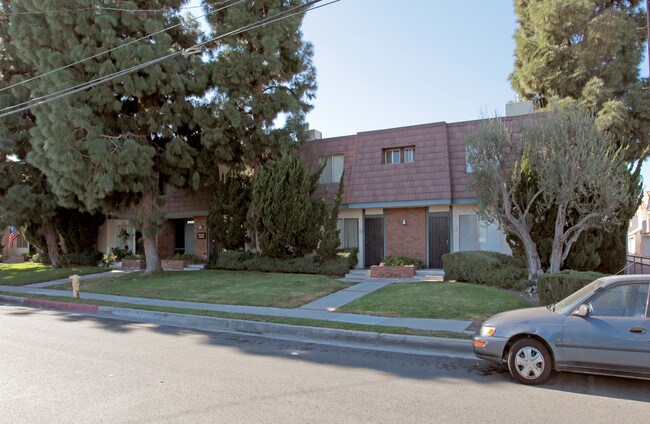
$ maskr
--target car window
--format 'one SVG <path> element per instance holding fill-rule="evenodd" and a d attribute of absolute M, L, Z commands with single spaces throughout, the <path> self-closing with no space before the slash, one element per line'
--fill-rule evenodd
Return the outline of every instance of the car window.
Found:
<path fill-rule="evenodd" d="M 602 279 L 598 279 L 582 288 L 560 301 L 555 304 L 555 310 L 561 313 L 567 313 L 571 311 L 575 302 L 592 292 L 597 290 L 603 283 Z"/>
<path fill-rule="evenodd" d="M 649 285 L 646 283 L 628 284 L 619 285 L 608 288 L 597 294 L 588 301 L 591 316 L 616 317 L 644 317 L 647 315 L 648 301 L 648 293 Z"/>

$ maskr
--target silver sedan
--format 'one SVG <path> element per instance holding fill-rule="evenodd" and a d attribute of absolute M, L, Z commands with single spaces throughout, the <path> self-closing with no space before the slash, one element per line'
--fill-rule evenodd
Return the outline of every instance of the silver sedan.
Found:
<path fill-rule="evenodd" d="M 506 365 L 514 378 L 523 384 L 540 384 L 547 380 L 552 370 L 590 373 L 615 376 L 650 379 L 650 275 L 628 275 L 600 278 L 559 302 L 548 306 L 511 311 L 495 315 L 486 320 L 474 337 L 474 353 L 478 358 Z"/>

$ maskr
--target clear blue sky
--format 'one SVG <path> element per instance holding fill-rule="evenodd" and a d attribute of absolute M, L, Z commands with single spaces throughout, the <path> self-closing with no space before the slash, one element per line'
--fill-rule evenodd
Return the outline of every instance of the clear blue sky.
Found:
<path fill-rule="evenodd" d="M 318 89 L 313 111 L 306 117 L 311 128 L 320 130 L 324 137 L 348 135 L 363 131 L 443 121 L 452 122 L 477 119 L 485 115 L 505 115 L 505 104 L 516 99 L 507 77 L 513 71 L 515 42 L 512 37 L 516 27 L 513 1 L 466 0 L 462 1 L 422 0 L 342 0 L 337 3 L 308 12 L 302 27 L 305 39 L 314 45 L 314 62 L 317 72 Z M 644 166 L 644 180 L 650 182 L 650 162 Z M 642 67 L 642 75 L 648 75 L 647 61 Z M 189 0 L 192 5 L 200 4 L 200 0 Z"/>
<path fill-rule="evenodd" d="M 512 38 L 516 22 L 511 1 L 490 2 L 476 0 L 457 2 L 430 0 L 343 0 L 308 13 L 303 22 L 304 39 L 313 43 L 319 87 L 313 110 L 308 117 L 310 126 L 323 132 L 324 137 L 352 134 L 363 131 L 441 121 L 453 122 L 478 118 L 482 112 L 505 114 L 505 104 L 515 98 L 507 78 L 513 67 L 514 42 Z"/>

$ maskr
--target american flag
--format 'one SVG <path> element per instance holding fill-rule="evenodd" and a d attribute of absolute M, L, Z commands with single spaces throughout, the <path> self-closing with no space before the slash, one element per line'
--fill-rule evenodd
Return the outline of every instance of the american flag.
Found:
<path fill-rule="evenodd" d="M 17 228 L 16 230 L 14 227 L 10 227 L 10 233 L 8 237 L 8 246 L 10 249 L 13 245 L 14 241 L 20 234 L 20 233 Z"/>

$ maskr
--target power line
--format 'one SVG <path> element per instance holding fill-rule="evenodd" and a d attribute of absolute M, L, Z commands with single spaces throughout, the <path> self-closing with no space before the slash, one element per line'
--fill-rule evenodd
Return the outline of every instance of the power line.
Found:
<path fill-rule="evenodd" d="M 9 109 L 18 107 L 20 108 L 0 114 L 0 119 L 5 117 L 67 96 L 86 89 L 96 86 L 168 59 L 181 55 L 193 54 L 198 52 L 198 48 L 210 43 L 232 35 L 239 34 L 254 29 L 300 14 L 339 2 L 341 0 L 333 0 L 327 3 L 317 6 L 311 7 L 323 0 L 313 0 L 303 5 L 299 5 L 270 17 L 266 18 L 197 44 L 189 48 L 149 61 L 134 66 L 107 76 L 102 77 L 41 97 L 44 100 L 34 103 L 31 101 L 0 110 L 1 113 Z M 305 9 L 297 11 L 295 9 Z"/>
<path fill-rule="evenodd" d="M 180 26 L 184 23 L 182 21 L 181 23 L 168 27 L 145 36 L 122 44 L 113 48 L 103 51 L 91 56 L 61 67 L 27 79 L 0 89 L 0 92 L 11 89 L 45 76 L 82 63 L 86 61 L 100 56 L 137 42 L 148 39 L 151 37 Z M 240 0 L 236 2 L 219 8 L 197 17 L 191 18 L 191 21 L 200 19 L 217 12 L 244 2 L 246 0 Z M 223 4 L 226 2 L 222 2 L 219 4 Z"/>
<path fill-rule="evenodd" d="M 10 16 L 15 15 L 35 15 L 48 14 L 71 13 L 90 11 L 94 11 L 98 13 L 102 11 L 116 11 L 134 13 L 144 13 L 165 12 L 170 9 L 128 9 L 116 7 L 90 6 L 90 7 L 67 9 L 61 9 L 40 11 L 22 12 L 0 12 L 0 15 Z M 186 10 L 200 8 L 203 6 L 187 6 L 178 8 L 178 10 Z"/>

